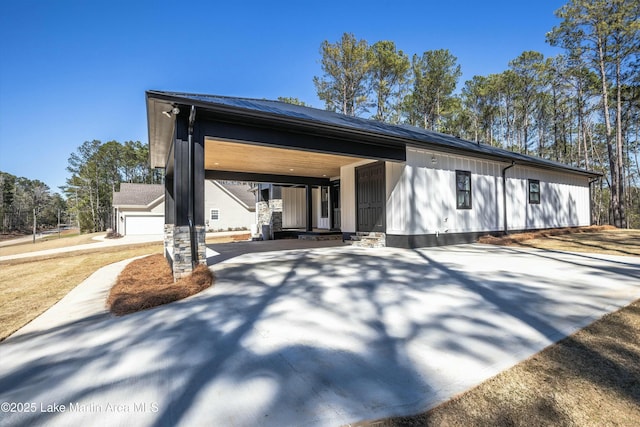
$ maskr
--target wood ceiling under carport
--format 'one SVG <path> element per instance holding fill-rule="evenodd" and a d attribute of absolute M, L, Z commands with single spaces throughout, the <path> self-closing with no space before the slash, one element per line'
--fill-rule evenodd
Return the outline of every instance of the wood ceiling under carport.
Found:
<path fill-rule="evenodd" d="M 340 167 L 363 160 L 364 158 L 272 147 L 252 144 L 245 142 L 236 142 L 205 137 L 205 170 L 237 172 L 291 176 L 298 176 L 318 178 L 332 178 L 340 175 Z"/>

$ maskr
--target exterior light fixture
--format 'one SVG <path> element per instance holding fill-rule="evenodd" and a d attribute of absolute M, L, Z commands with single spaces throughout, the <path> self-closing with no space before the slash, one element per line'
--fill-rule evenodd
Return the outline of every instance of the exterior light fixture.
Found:
<path fill-rule="evenodd" d="M 436 164 L 437 163 L 437 159 L 433 154 L 431 157 L 431 162 L 432 164 Z"/>
<path fill-rule="evenodd" d="M 173 107 L 171 110 L 167 111 L 162 111 L 162 115 L 163 113 L 166 117 L 170 118 L 173 116 L 171 115 L 176 115 L 180 113 L 180 111 L 178 107 Z"/>

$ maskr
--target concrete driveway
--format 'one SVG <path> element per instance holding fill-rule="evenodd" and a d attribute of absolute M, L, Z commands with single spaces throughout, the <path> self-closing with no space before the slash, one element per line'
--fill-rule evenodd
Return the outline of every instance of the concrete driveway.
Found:
<path fill-rule="evenodd" d="M 423 411 L 483 381 L 609 312 L 640 297 L 640 258 L 571 254 L 476 245 L 464 245 L 441 248 L 413 250 L 337 247 L 245 254 L 214 265 L 216 286 L 187 300 L 121 318 L 89 313 L 60 325 L 46 320 L 0 344 L 0 402 L 30 403 L 32 412 L 0 413 L 1 425 L 128 425 L 337 426 L 362 420 Z M 91 280 L 80 286 L 92 287 Z"/>

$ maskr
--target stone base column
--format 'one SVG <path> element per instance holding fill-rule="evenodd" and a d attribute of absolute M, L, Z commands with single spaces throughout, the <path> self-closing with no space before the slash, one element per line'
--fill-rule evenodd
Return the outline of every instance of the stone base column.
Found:
<path fill-rule="evenodd" d="M 256 203 L 257 219 L 257 232 L 262 235 L 263 225 L 270 225 L 271 221 L 271 212 L 269 208 L 269 202 L 261 201 Z M 262 236 L 265 240 L 270 238 L 270 236 Z"/>
<path fill-rule="evenodd" d="M 197 245 L 198 261 L 199 264 L 205 265 L 207 264 L 206 249 L 206 228 L 203 224 L 202 226 L 195 226 L 195 233 Z"/>
<path fill-rule="evenodd" d="M 270 235 L 262 237 L 265 240 L 273 239 L 274 232 L 282 231 L 282 216 L 283 204 L 282 199 L 272 199 L 267 202 L 265 201 L 261 201 L 256 204 L 256 208 L 258 213 L 257 218 L 257 229 L 258 233 L 262 233 L 264 224 L 269 226 Z"/>
<path fill-rule="evenodd" d="M 272 234 L 276 232 L 282 231 L 282 227 L 283 203 L 282 199 L 273 199 L 269 201 L 270 219 L 270 225 Z"/>
<path fill-rule="evenodd" d="M 192 264 L 191 247 L 190 230 L 190 226 L 176 226 L 170 225 L 171 231 L 165 224 L 165 253 L 171 265 L 175 280 L 187 276 L 192 272 Z M 206 248 L 205 243 L 206 231 L 204 226 L 194 226 L 194 232 L 196 243 L 196 247 L 199 264 L 206 264 Z"/>

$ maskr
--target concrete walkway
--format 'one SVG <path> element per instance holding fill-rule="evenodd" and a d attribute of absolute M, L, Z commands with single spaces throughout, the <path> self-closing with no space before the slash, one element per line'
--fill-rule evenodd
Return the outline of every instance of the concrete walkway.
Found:
<path fill-rule="evenodd" d="M 337 247 L 244 254 L 213 265 L 217 278 L 215 287 L 183 301 L 116 319 L 96 309 L 57 323 L 51 319 L 0 342 L 0 402 L 33 402 L 34 412 L 0 413 L 0 425 L 27 426 L 133 425 L 336 426 L 368 419 L 419 412 L 429 408 L 481 382 L 602 316 L 640 297 L 640 258 L 550 252 L 477 245 L 414 250 Z M 85 295 L 99 293 L 106 285 L 88 279 Z M 60 313 L 74 310 L 80 299 L 61 301 Z"/>
<path fill-rule="evenodd" d="M 25 236 L 16 238 L 12 238 L 7 240 L 0 241 L 0 248 L 20 244 L 24 244 L 33 242 L 33 235 L 28 235 L 30 236 Z M 36 233 L 36 240 L 42 239 L 42 238 L 47 236 L 48 235 L 42 233 L 38 233 L 37 235 Z"/>
<path fill-rule="evenodd" d="M 109 247 L 137 244 L 156 242 L 162 242 L 164 236 L 150 235 L 141 235 L 139 236 L 126 236 L 116 239 L 94 238 L 95 242 L 90 243 L 64 247 L 10 255 L 0 256 L 0 261 L 20 259 L 34 257 L 47 256 L 56 254 L 99 249 Z"/>
<path fill-rule="evenodd" d="M 162 242 L 164 237 L 161 235 L 132 235 L 114 239 L 107 239 L 106 236 L 99 236 L 92 238 L 96 242 L 90 243 L 44 250 L 11 255 L 0 256 L 0 261 L 20 259 L 35 257 L 46 256 L 62 253 L 66 253 L 80 251 L 92 250 L 109 247 L 158 242 Z M 230 232 L 224 232 L 206 233 L 207 238 L 225 237 L 237 235 L 247 234 L 247 231 L 232 231 Z M 15 244 L 23 243 L 24 238 L 5 242 L 5 246 L 9 246 Z"/>

